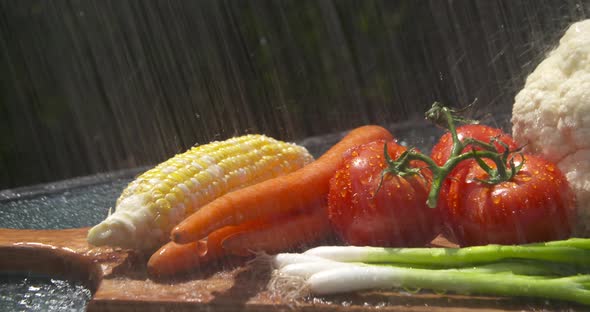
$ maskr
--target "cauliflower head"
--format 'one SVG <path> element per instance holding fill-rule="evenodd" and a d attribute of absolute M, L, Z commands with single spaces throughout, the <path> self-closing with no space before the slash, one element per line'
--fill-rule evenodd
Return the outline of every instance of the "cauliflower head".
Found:
<path fill-rule="evenodd" d="M 566 176 L 575 193 L 578 207 L 578 223 L 574 234 L 580 236 L 590 236 L 590 19 L 572 24 L 561 39 L 558 46 L 538 66 L 527 78 L 524 88 L 516 95 L 512 114 L 513 136 L 519 143 L 525 144 L 525 152 L 540 155 L 555 163 Z"/>

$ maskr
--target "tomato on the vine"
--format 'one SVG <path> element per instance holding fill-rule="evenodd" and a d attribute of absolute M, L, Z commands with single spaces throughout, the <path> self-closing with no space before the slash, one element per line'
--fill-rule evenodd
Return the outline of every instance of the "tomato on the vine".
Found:
<path fill-rule="evenodd" d="M 514 150 L 518 148 L 518 145 L 511 136 L 505 133 L 500 129 L 478 124 L 468 124 L 456 128 L 458 139 L 462 141 L 466 138 L 470 138 L 494 145 L 498 152 L 504 152 L 506 148 L 497 142 L 502 142 L 508 146 L 510 150 Z M 437 165 L 442 166 L 450 157 L 453 146 L 453 140 L 451 134 L 447 131 L 439 140 L 432 150 L 431 157 Z M 474 148 L 478 151 L 482 148 L 469 144 L 460 152 L 466 152 Z M 492 142 L 492 138 L 495 138 L 496 142 Z"/>
<path fill-rule="evenodd" d="M 514 159 L 517 167 L 524 160 L 523 166 L 510 180 L 491 185 L 483 182 L 490 176 L 476 161 L 469 161 L 467 165 L 456 169 L 448 179 L 450 185 L 447 193 L 441 199 L 444 203 L 441 208 L 445 218 L 459 244 L 463 246 L 491 244 L 518 244 L 563 239 L 568 238 L 571 233 L 573 223 L 572 219 L 575 214 L 575 198 L 565 177 L 555 165 L 543 159 L 530 155 L 516 155 Z M 494 163 L 486 159 L 485 163 L 492 168 L 496 168 Z"/>
<path fill-rule="evenodd" d="M 500 129 L 480 124 L 467 124 L 456 128 L 457 137 L 461 142 L 468 138 L 480 141 L 494 146 L 499 153 L 504 152 L 507 146 L 511 150 L 516 150 L 518 147 L 517 143 L 507 134 Z M 432 150 L 431 155 L 432 160 L 439 166 L 443 166 L 447 161 L 451 155 L 454 144 L 453 139 L 450 132 L 446 132 L 439 140 Z M 449 174 L 443 182 L 440 192 L 438 206 L 442 213 L 448 210 L 446 198 L 449 196 L 457 196 L 457 193 L 449 194 L 450 183 L 462 168 L 468 166 L 477 166 L 475 159 L 468 159 L 459 163 Z M 466 144 L 461 153 L 468 152 L 473 149 L 481 151 L 481 147 L 471 144 Z M 448 218 L 443 218 L 445 222 L 445 231 L 452 227 L 449 223 Z M 452 236 L 452 233 L 445 233 L 449 236 Z M 500 144 L 501 141 L 504 145 Z"/>
<path fill-rule="evenodd" d="M 346 242 L 352 245 L 383 246 L 421 246 L 427 244 L 440 232 L 440 215 L 438 209 L 427 207 L 426 202 L 432 177 L 429 169 L 422 169 L 420 175 L 401 176 L 393 174 L 385 174 L 381 182 L 382 172 L 387 166 L 384 154 L 384 144 L 387 144 L 388 155 L 393 159 L 397 159 L 407 149 L 393 141 L 378 141 L 359 146 L 349 151 L 343 164 L 331 180 L 328 201 L 328 210 L 329 218 L 339 236 Z M 409 165 L 414 168 L 426 167 L 425 163 L 413 160 Z"/>

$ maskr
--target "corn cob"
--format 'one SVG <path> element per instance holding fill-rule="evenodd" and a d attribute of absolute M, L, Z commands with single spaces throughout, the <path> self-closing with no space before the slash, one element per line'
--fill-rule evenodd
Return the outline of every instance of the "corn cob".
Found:
<path fill-rule="evenodd" d="M 305 148 L 291 143 L 285 143 L 263 135 L 245 135 L 222 141 L 218 141 L 195 147 L 166 161 L 147 171 L 130 183 L 117 200 L 115 211 L 99 224 L 90 229 L 87 239 L 89 243 L 96 246 L 105 245 L 142 250 L 150 250 L 158 247 L 168 241 L 170 230 L 186 217 L 207 203 L 228 192 L 297 170 L 314 159 Z"/>

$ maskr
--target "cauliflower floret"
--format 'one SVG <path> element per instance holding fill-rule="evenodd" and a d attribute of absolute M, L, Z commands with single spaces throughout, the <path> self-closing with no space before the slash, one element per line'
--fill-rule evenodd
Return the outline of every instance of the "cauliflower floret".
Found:
<path fill-rule="evenodd" d="M 582 149 L 564 158 L 559 164 L 560 169 L 564 172 L 573 190 L 576 190 L 579 209 L 578 210 L 578 219 L 584 222 L 578 222 L 576 232 L 578 236 L 590 233 L 590 222 L 586 222 L 590 219 L 590 210 L 588 204 L 590 200 L 590 149 Z"/>
<path fill-rule="evenodd" d="M 513 135 L 518 142 L 525 144 L 525 152 L 538 154 L 556 163 L 565 175 L 576 195 L 578 206 L 578 224 L 574 234 L 580 236 L 590 236 L 590 20 L 585 20 L 572 25 L 561 39 L 559 46 L 548 55 L 529 76 L 523 89 L 516 95 L 512 113 Z"/>

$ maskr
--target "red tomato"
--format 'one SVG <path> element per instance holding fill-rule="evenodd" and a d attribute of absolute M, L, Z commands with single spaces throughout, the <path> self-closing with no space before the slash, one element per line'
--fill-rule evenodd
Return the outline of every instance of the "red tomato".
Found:
<path fill-rule="evenodd" d="M 502 130 L 484 125 L 474 124 L 460 126 L 456 128 L 458 139 L 463 140 L 466 138 L 471 138 L 482 141 L 486 143 L 491 143 L 491 138 L 496 138 L 507 145 L 512 150 L 516 149 L 518 146 L 511 136 L 505 134 Z M 453 142 L 450 132 L 446 132 L 439 140 L 432 150 L 431 157 L 437 165 L 441 166 L 445 164 L 451 153 Z M 450 182 L 449 178 L 455 176 L 456 172 L 465 166 L 475 165 L 475 160 L 470 159 L 461 162 L 454 168 L 444 181 L 439 194 L 439 199 L 438 206 L 443 211 L 447 210 L 446 203 L 443 199 L 447 197 L 449 192 Z M 503 152 L 506 148 L 497 142 L 493 144 L 499 152 Z M 479 151 L 481 148 L 471 145 L 467 145 L 462 152 L 466 152 L 474 148 Z M 452 234 L 447 231 L 446 235 L 453 240 Z M 446 228 L 449 228 L 448 223 Z"/>
<path fill-rule="evenodd" d="M 472 162 L 457 169 L 449 180 L 450 186 L 446 198 L 440 198 L 446 203 L 440 207 L 455 237 L 460 245 L 508 244 L 519 244 L 568 238 L 571 233 L 575 211 L 575 203 L 574 196 L 564 176 L 555 165 L 543 159 L 525 154 L 525 162 L 522 168 L 511 180 L 494 185 L 490 185 L 476 181 L 488 179 L 488 175 L 477 163 Z M 485 160 L 490 167 L 495 168 L 494 162 Z M 515 160 L 517 166 L 522 160 L 518 155 Z"/>
<path fill-rule="evenodd" d="M 456 129 L 459 140 L 462 140 L 469 137 L 487 143 L 491 143 L 491 138 L 497 137 L 502 142 L 508 145 L 511 150 L 515 150 L 518 146 L 511 136 L 505 134 L 502 130 L 483 125 L 475 124 L 470 124 L 457 127 Z M 453 142 L 451 135 L 448 131 L 439 140 L 432 150 L 431 157 L 437 165 L 442 166 L 448 159 L 451 153 Z M 495 142 L 495 146 L 500 153 L 505 150 L 503 146 Z M 462 152 L 465 152 L 471 150 L 472 146 L 468 145 Z M 476 147 L 477 150 L 481 149 Z"/>
<path fill-rule="evenodd" d="M 422 171 L 425 178 L 416 175 L 407 177 L 393 176 L 389 174 L 384 177 L 381 188 L 376 193 L 381 177 L 381 172 L 387 167 L 383 154 L 385 141 L 377 141 L 368 144 L 362 145 L 349 151 L 342 166 L 330 181 L 330 189 L 328 199 L 328 208 L 329 218 L 336 231 L 343 240 L 352 245 L 369 246 L 421 246 L 427 244 L 438 234 L 440 227 L 440 217 L 439 210 L 428 208 L 426 204 L 432 174 L 426 169 Z M 407 149 L 392 141 L 387 143 L 388 151 L 392 159 L 396 158 Z M 425 167 L 424 163 L 415 161 L 410 164 L 414 167 Z"/>

